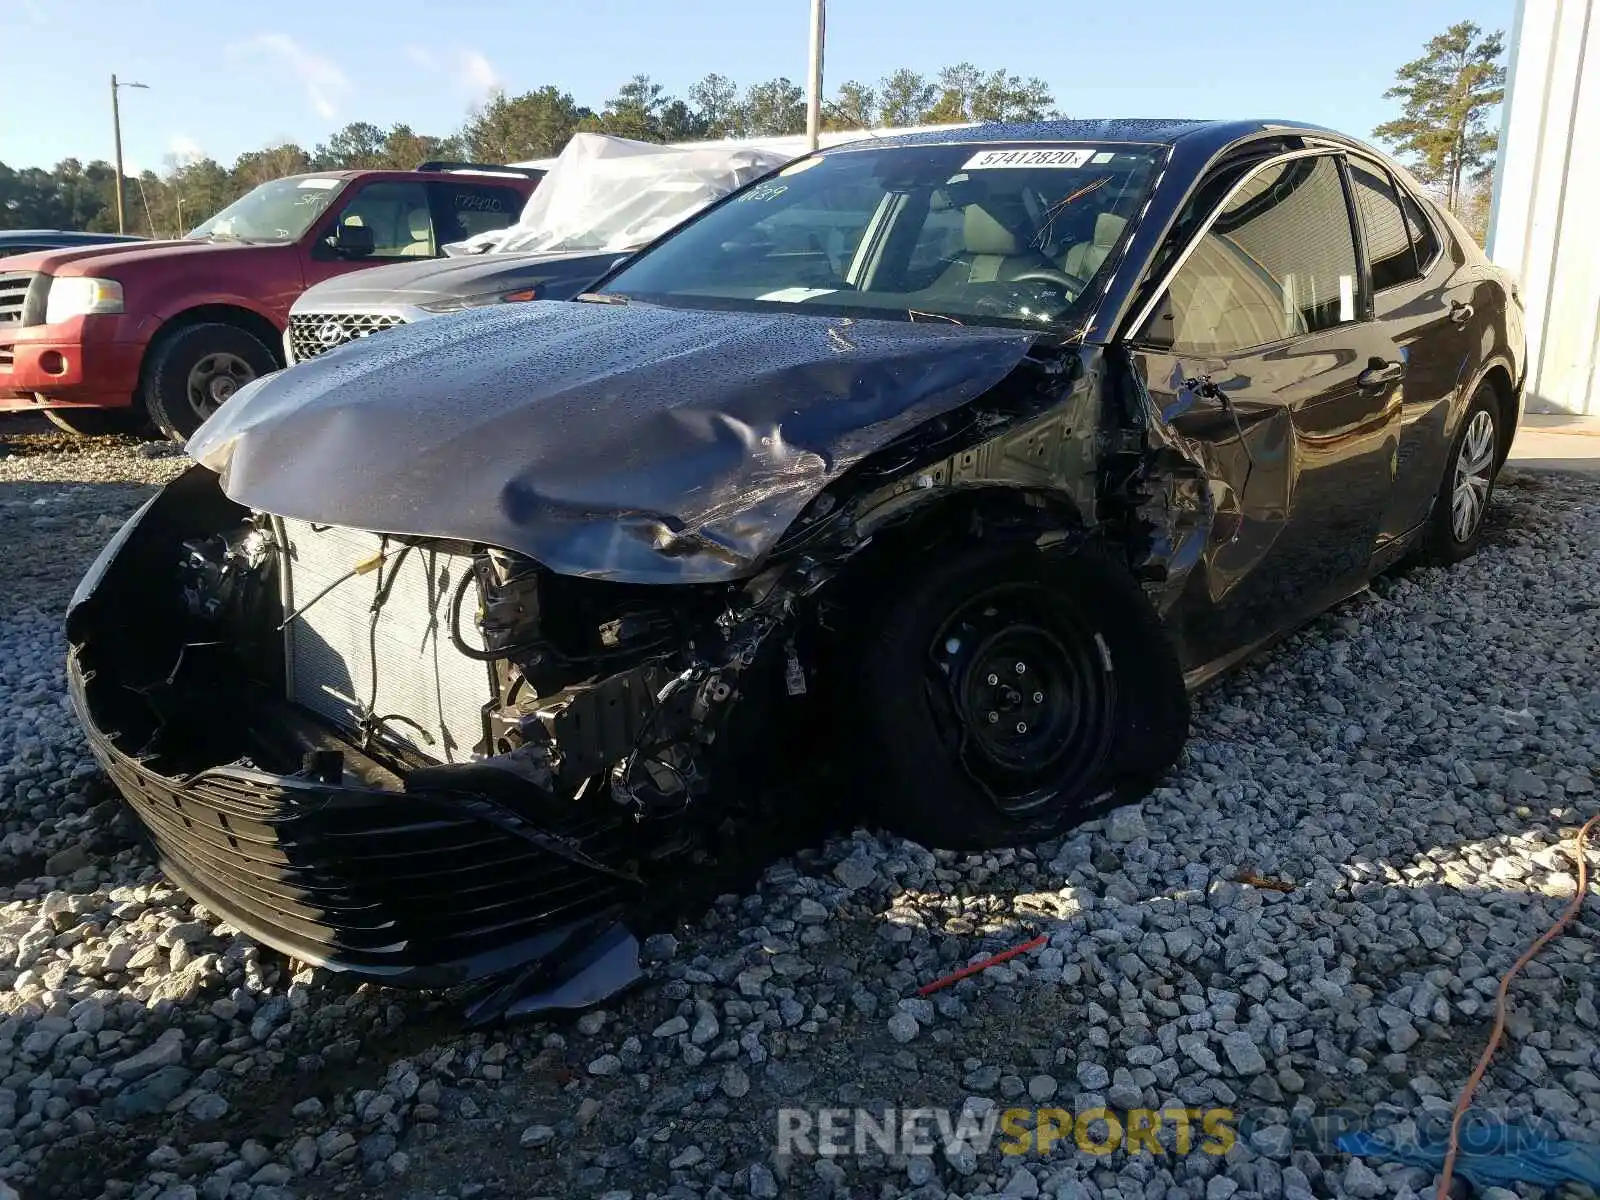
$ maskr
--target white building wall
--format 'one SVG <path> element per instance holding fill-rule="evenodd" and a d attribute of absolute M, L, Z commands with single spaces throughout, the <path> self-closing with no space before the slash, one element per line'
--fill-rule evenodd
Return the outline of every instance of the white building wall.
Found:
<path fill-rule="evenodd" d="M 1512 35 L 1509 80 L 1488 245 L 1489 257 L 1516 274 L 1527 313 L 1528 360 L 1527 401 L 1530 411 L 1600 414 L 1600 180 L 1600 0 L 1519 0 Z"/>

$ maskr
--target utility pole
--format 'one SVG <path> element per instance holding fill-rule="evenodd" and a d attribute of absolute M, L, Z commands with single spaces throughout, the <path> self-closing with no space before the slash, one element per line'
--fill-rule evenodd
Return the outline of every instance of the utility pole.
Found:
<path fill-rule="evenodd" d="M 147 85 L 135 82 L 120 83 L 113 72 L 111 79 L 111 92 L 114 130 L 115 162 L 116 179 L 115 184 L 115 192 L 118 234 L 126 233 L 123 187 L 123 163 L 118 90 L 123 87 L 139 88 L 144 89 Z"/>
<path fill-rule="evenodd" d="M 811 0 L 811 22 L 808 77 L 809 83 L 807 122 L 808 148 L 814 152 L 819 145 L 823 75 L 823 60 L 825 33 L 825 0 Z"/>

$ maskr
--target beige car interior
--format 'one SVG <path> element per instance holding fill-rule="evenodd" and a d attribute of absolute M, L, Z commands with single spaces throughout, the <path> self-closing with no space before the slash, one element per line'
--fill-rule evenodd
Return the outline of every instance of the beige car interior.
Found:
<path fill-rule="evenodd" d="M 1032 218 L 1020 204 L 1009 204 L 995 196 L 963 206 L 962 251 L 940 278 L 938 285 L 954 286 L 1012 280 L 1033 271 L 1062 272 L 1080 280 L 1090 280 L 1114 248 L 1127 226 L 1127 219 L 1110 212 L 1102 212 L 1096 217 L 1091 240 L 1071 244 L 1060 257 L 1043 249 Z"/>

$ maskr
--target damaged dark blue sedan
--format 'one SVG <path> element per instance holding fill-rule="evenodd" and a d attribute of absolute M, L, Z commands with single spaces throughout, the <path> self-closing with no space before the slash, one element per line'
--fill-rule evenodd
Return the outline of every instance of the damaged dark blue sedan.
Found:
<path fill-rule="evenodd" d="M 935 846 L 975 847 L 1039 839 L 1149 790 L 1181 752 L 1190 690 L 1407 559 L 1449 563 L 1471 554 L 1521 410 L 1524 338 L 1515 287 L 1403 171 L 1368 147 L 1323 129 L 1278 122 L 1083 122 L 969 128 L 856 143 L 797 160 L 717 204 L 622 265 L 576 302 L 511 304 L 395 329 L 251 384 L 190 441 L 197 464 L 132 518 L 85 578 L 68 616 L 71 691 L 94 751 L 150 833 L 171 878 L 230 922 L 296 957 L 397 983 L 578 977 L 568 966 L 625 946 L 629 916 L 710 863 L 713 830 L 801 768 L 829 760 L 871 780 L 869 819 Z"/>

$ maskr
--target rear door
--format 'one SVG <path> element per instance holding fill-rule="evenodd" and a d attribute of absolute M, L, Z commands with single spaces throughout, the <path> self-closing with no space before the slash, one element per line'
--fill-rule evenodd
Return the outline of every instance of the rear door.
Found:
<path fill-rule="evenodd" d="M 1214 509 L 1209 535 L 1171 618 L 1180 623 L 1187 670 L 1195 672 L 1233 656 L 1354 590 L 1365 576 L 1391 495 L 1401 368 L 1396 347 L 1370 318 L 1370 302 L 1339 155 L 1315 151 L 1272 160 L 1247 173 L 1192 243 L 1165 292 L 1135 337 L 1153 401 L 1186 457 L 1203 466 L 1205 497 L 1197 502 Z"/>
<path fill-rule="evenodd" d="M 1365 236 L 1374 294 L 1374 320 L 1396 345 L 1405 364 L 1395 486 L 1379 535 L 1384 546 L 1422 522 L 1441 482 L 1451 434 L 1451 401 L 1467 377 L 1475 354 L 1469 333 L 1471 288 L 1452 284 L 1453 267 L 1443 249 L 1444 242 L 1416 200 L 1380 164 L 1363 156 L 1349 156 L 1350 183 Z"/>
<path fill-rule="evenodd" d="M 432 202 L 434 222 L 440 248 L 451 243 L 506 227 L 517 220 L 524 204 L 522 194 L 513 188 L 489 184 L 451 181 L 429 183 L 427 187 Z"/>

